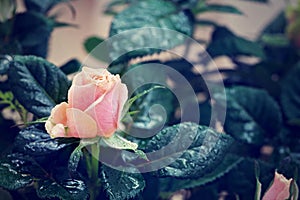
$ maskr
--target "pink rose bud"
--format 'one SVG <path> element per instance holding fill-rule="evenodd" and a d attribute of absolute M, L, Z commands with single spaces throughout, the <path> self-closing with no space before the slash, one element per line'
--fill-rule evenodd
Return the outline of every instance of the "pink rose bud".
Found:
<path fill-rule="evenodd" d="M 289 198 L 290 194 L 290 185 L 292 181 L 292 179 L 287 180 L 283 175 L 276 172 L 275 171 L 275 176 L 272 184 L 263 197 L 262 200 L 284 200 Z"/>
<path fill-rule="evenodd" d="M 93 138 L 97 136 L 108 137 L 112 136 L 117 129 L 119 128 L 121 115 L 123 107 L 128 98 L 128 91 L 126 85 L 122 83 L 119 75 L 112 75 L 105 69 L 95 69 L 83 67 L 82 71 L 75 76 L 71 87 L 68 93 L 68 103 L 64 102 L 56 106 L 52 109 L 51 114 L 45 125 L 47 131 L 52 138 L 59 137 Z"/>

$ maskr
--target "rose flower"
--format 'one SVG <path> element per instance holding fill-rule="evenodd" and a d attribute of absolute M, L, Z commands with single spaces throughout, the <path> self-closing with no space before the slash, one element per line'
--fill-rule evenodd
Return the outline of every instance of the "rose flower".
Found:
<path fill-rule="evenodd" d="M 52 109 L 51 114 L 45 125 L 47 131 L 52 138 L 61 137 L 93 138 L 97 136 L 106 137 L 112 136 L 119 126 L 122 109 L 128 97 L 128 91 L 126 85 L 122 83 L 119 75 L 112 75 L 105 69 L 95 69 L 83 67 L 82 71 L 75 76 L 71 87 L 68 93 L 68 103 L 64 102 L 56 106 Z"/>

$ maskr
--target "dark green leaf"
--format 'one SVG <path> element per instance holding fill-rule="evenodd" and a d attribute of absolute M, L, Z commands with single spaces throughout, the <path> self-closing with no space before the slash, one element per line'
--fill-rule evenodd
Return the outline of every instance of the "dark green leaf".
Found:
<path fill-rule="evenodd" d="M 53 7 L 58 4 L 62 2 L 67 2 L 71 0 L 42 0 L 44 1 L 36 0 L 25 0 L 24 2 L 26 7 L 29 11 L 33 11 L 45 13 L 48 11 Z"/>
<path fill-rule="evenodd" d="M 16 99 L 30 112 L 34 114 L 38 117 L 46 117 L 50 115 L 50 112 L 53 106 L 63 101 L 66 101 L 66 98 L 69 86 L 69 82 L 67 78 L 63 72 L 58 68 L 54 65 L 41 58 L 36 57 L 32 56 L 15 56 L 13 61 L 10 63 L 10 67 L 8 73 L 9 79 L 9 83 Z"/>
<path fill-rule="evenodd" d="M 161 177 L 191 178 L 198 178 L 203 176 L 208 173 L 212 172 L 219 165 L 234 140 L 229 135 L 218 133 L 208 127 L 202 126 L 192 123 L 187 122 L 163 129 L 163 130 L 150 139 L 143 142 L 139 147 L 140 148 L 147 152 L 157 152 L 158 156 L 154 157 L 151 155 L 147 155 L 150 161 L 142 165 L 137 166 L 143 170 L 143 167 L 151 164 L 155 166 L 156 163 L 164 163 L 169 161 L 173 161 L 171 164 L 157 171 L 157 175 Z M 164 148 L 167 146 L 168 144 L 168 148 Z"/>
<path fill-rule="evenodd" d="M 229 192 L 231 194 L 237 195 L 242 199 L 249 200 L 253 200 L 255 196 L 256 184 L 255 165 L 255 161 L 251 159 L 244 159 L 241 163 L 227 174 L 224 180 L 225 190 Z M 264 194 L 264 192 L 269 185 L 270 181 L 273 179 L 274 173 L 274 166 L 273 166 L 268 163 L 260 161 L 258 161 L 259 166 L 260 170 L 260 175 L 259 179 L 262 184 L 262 194 Z"/>
<path fill-rule="evenodd" d="M 60 70 L 66 74 L 67 75 L 74 73 L 79 71 L 82 65 L 77 59 L 72 59 L 60 67 Z"/>
<path fill-rule="evenodd" d="M 21 13 L 16 15 L 14 21 L 14 25 L 12 35 L 13 39 L 14 38 L 19 42 L 22 47 L 23 55 L 34 55 L 44 57 L 46 57 L 48 49 L 48 42 L 50 35 L 53 30 L 53 21 L 43 15 L 39 13 L 30 12 Z"/>
<path fill-rule="evenodd" d="M 146 0 L 144 1 L 140 1 L 133 3 L 126 9 L 116 15 L 112 23 L 109 36 L 113 36 L 122 32 L 130 30 L 144 27 L 144 29 L 139 29 L 131 34 L 127 34 L 125 37 L 119 38 L 112 42 L 112 49 L 110 52 L 110 58 L 114 61 L 125 53 L 129 53 L 120 60 L 127 60 L 136 57 L 142 56 L 159 52 L 163 49 L 169 49 L 181 44 L 185 41 L 185 38 L 175 32 L 170 35 L 170 31 L 162 30 L 163 29 L 169 29 L 191 36 L 193 31 L 192 22 L 191 18 L 189 17 L 187 13 L 182 11 L 175 6 L 175 4 L 170 1 L 152 0 Z M 154 27 L 161 28 L 161 29 L 154 29 Z"/>
<path fill-rule="evenodd" d="M 210 20 L 197 20 L 194 22 L 198 25 L 203 26 L 217 26 L 219 25 L 215 22 Z"/>
<path fill-rule="evenodd" d="M 204 3 L 199 7 L 194 10 L 195 13 L 212 12 L 231 13 L 234 14 L 243 14 L 240 10 L 233 6 L 229 5 L 213 4 L 208 4 Z"/>
<path fill-rule="evenodd" d="M 266 91 L 258 89 L 247 87 L 239 86 L 228 88 L 226 90 L 227 110 L 225 123 L 224 128 L 225 128 L 225 132 L 231 135 L 236 139 L 249 144 L 261 145 L 265 141 L 263 140 L 268 136 L 272 137 L 280 132 L 281 126 L 281 113 L 279 107 L 275 101 L 270 97 Z M 222 97 L 216 93 L 215 98 L 217 100 Z"/>
<path fill-rule="evenodd" d="M 34 125 L 26 128 L 21 131 L 20 132 L 15 141 L 14 146 L 16 151 L 21 152 L 30 155 L 37 155 L 35 156 L 41 155 L 45 156 L 51 154 L 60 150 L 72 144 L 71 142 L 62 142 L 61 143 L 59 139 L 54 139 L 50 138 L 49 134 L 45 132 L 43 125 Z"/>
<path fill-rule="evenodd" d="M 223 56 L 224 55 L 231 57 L 241 55 L 254 56 L 262 58 L 266 57 L 265 56 L 263 49 L 258 43 L 251 41 L 235 35 L 228 29 L 224 27 L 217 27 L 214 31 L 212 35 L 212 39 L 207 48 L 207 51 L 211 57 Z"/>
<path fill-rule="evenodd" d="M 83 200 L 88 199 L 88 195 L 87 188 L 84 182 L 80 180 L 72 179 L 68 179 L 58 182 L 57 182 L 53 180 L 42 180 L 38 181 L 37 195 L 41 198 L 58 198 L 62 200 L 76 200 L 81 199 Z"/>
<path fill-rule="evenodd" d="M 273 19 L 270 23 L 266 25 L 261 33 L 260 39 L 263 34 L 284 34 L 286 29 L 287 23 L 287 22 L 284 10 L 283 12 L 278 13 L 278 15 L 274 18 Z"/>
<path fill-rule="evenodd" d="M 197 5 L 198 0 L 170 0 L 175 3 L 182 9 L 191 9 Z"/>
<path fill-rule="evenodd" d="M 105 40 L 105 39 L 97 37 L 98 36 L 92 36 L 94 37 L 89 37 L 89 38 L 85 40 L 84 45 L 86 52 L 93 56 L 95 58 L 101 61 L 108 62 L 109 60 L 109 56 L 107 51 L 102 51 L 98 52 L 96 47 Z M 95 51 L 92 50 L 96 49 L 95 50 Z"/>
<path fill-rule="evenodd" d="M 261 38 L 261 43 L 262 41 L 265 45 L 270 46 L 281 47 L 285 47 L 289 46 L 290 41 L 289 40 L 285 35 L 281 34 L 263 34 Z"/>
<path fill-rule="evenodd" d="M 167 178 L 161 178 L 160 181 L 160 190 L 163 192 L 174 192 L 181 189 L 186 189 L 193 188 L 199 186 L 205 185 L 218 179 L 223 176 L 230 171 L 240 163 L 243 159 L 244 158 L 239 158 L 230 154 L 225 156 L 224 160 L 211 172 L 206 174 L 202 177 L 197 179 L 179 179 L 171 177 Z"/>
<path fill-rule="evenodd" d="M 297 119 L 295 118 L 300 118 L 300 87 L 299 83 L 300 73 L 300 63 L 295 66 L 294 67 L 284 78 L 281 84 L 282 86 L 281 103 L 285 116 L 290 120 Z"/>
<path fill-rule="evenodd" d="M 134 197 L 141 192 L 144 188 L 145 187 L 145 183 L 142 175 L 138 173 L 130 173 L 119 171 L 103 165 L 101 169 L 101 180 L 104 187 L 110 200 L 114 200 L 129 199 Z"/>
<path fill-rule="evenodd" d="M 29 174 L 26 172 L 22 171 L 21 167 L 26 163 L 28 163 L 28 159 L 27 161 L 21 154 L 10 154 L 12 155 L 8 155 L 4 158 L 1 158 L 0 163 L 0 186 L 10 190 L 15 190 L 28 185 L 33 181 L 33 177 Z"/>
<path fill-rule="evenodd" d="M 131 111 L 138 111 L 138 113 L 133 116 L 133 123 L 131 127 L 131 131 L 140 133 L 142 131 L 147 131 L 150 135 L 156 129 L 160 129 L 165 123 L 169 121 L 173 112 L 173 106 L 174 96 L 170 90 L 162 87 L 162 88 L 153 89 L 148 93 L 137 99 L 131 107 Z M 130 76 L 123 76 L 122 80 L 127 86 L 129 93 L 134 92 L 135 95 L 143 92 L 153 87 L 158 85 L 162 86 L 166 86 L 166 76 L 164 72 L 159 69 L 160 73 L 156 73 L 158 69 L 155 64 L 151 65 L 151 62 L 147 63 L 145 62 L 134 66 L 130 66 L 127 72 L 129 75 L 133 69 L 134 77 Z M 163 109 L 156 107 L 154 107 L 160 105 Z M 140 69 L 139 66 L 143 66 Z M 158 84 L 151 84 L 156 83 Z"/>
<path fill-rule="evenodd" d="M 80 145 L 76 148 L 75 149 L 70 156 L 68 163 L 68 169 L 73 172 L 76 172 L 78 165 L 80 161 L 80 160 L 83 156 L 82 148 L 85 146 L 82 145 Z"/>

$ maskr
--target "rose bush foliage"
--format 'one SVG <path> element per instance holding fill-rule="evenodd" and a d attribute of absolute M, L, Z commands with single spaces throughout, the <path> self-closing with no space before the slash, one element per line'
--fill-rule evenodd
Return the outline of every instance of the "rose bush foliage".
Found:
<path fill-rule="evenodd" d="M 60 2 L 66 2 L 58 0 L 43 2 L 35 0 L 25 0 L 26 13 L 15 13 L 9 9 L 9 15 L 2 16 L 0 21 L 0 72 L 4 79 L 0 84 L 1 110 L 7 106 L 21 114 L 25 127 L 16 127 L 1 115 L 0 120 L 1 151 L 0 168 L 0 196 L 8 195 L 10 199 L 108 199 L 112 200 L 133 199 L 168 199 L 180 195 L 194 199 L 288 199 L 295 200 L 298 196 L 299 179 L 297 175 L 300 161 L 299 134 L 299 97 L 299 58 L 298 45 L 298 7 L 285 13 L 280 13 L 262 32 L 257 41 L 252 41 L 237 35 L 228 28 L 219 25 L 213 21 L 198 19 L 202 13 L 215 12 L 243 14 L 239 9 L 229 5 L 221 5 L 204 1 L 158 0 L 124 1 L 114 1 L 108 5 L 107 13 L 115 14 L 109 36 L 128 30 L 143 27 L 156 27 L 171 29 L 192 37 L 197 26 L 212 26 L 213 30 L 212 36 L 206 48 L 212 57 L 227 56 L 235 66 L 234 70 L 220 67 L 226 94 L 227 112 L 224 126 L 219 127 L 218 116 L 211 116 L 212 105 L 222 110 L 225 105 L 217 103 L 224 97 L 217 92 L 215 96 L 210 96 L 202 76 L 214 74 L 214 71 L 198 75 L 195 71 L 192 64 L 182 59 L 159 61 L 151 59 L 150 63 L 164 64 L 173 68 L 188 80 L 198 97 L 206 96 L 207 100 L 199 101 L 200 115 L 200 123 L 180 122 L 178 115 L 181 106 L 184 112 L 189 106 L 189 101 L 180 106 L 167 88 L 151 89 L 152 85 L 147 85 L 135 91 L 127 91 L 130 87 L 121 80 L 123 74 L 135 68 L 131 63 L 134 58 L 161 52 L 160 50 L 150 48 L 131 51 L 136 45 L 151 45 L 151 41 L 141 38 L 137 40 L 137 34 L 125 41 L 114 42 L 112 51 L 94 55 L 96 58 L 111 57 L 103 60 L 117 59 L 105 69 L 83 67 L 75 60 L 68 62 L 60 68 L 42 58 L 22 55 L 35 55 L 46 57 L 49 38 L 54 27 L 68 25 L 56 22 L 46 15 L 50 9 Z M 156 163 L 162 160 L 147 156 L 160 149 L 172 141 L 172 154 L 178 155 L 169 166 L 146 173 L 139 173 L 146 164 Z M 162 70 L 157 74 L 148 69 L 146 73 L 141 74 L 132 81 L 133 86 L 136 81 L 163 79 L 168 83 L 177 83 Z M 159 104 L 166 108 L 167 118 L 160 131 L 154 130 L 151 123 L 164 120 L 150 120 L 161 117 L 150 112 L 154 104 Z M 181 38 L 161 34 L 154 42 L 163 44 L 167 50 L 184 42 Z M 112 161 L 117 160 L 119 165 L 131 166 L 133 173 L 117 170 L 98 160 L 101 155 L 109 155 L 108 159 Z M 190 145 L 184 152 L 181 147 L 186 141 L 173 141 L 182 129 L 185 134 L 196 136 Z M 90 51 L 104 40 L 94 37 L 85 43 L 85 48 Z M 133 129 L 153 134 L 148 138 L 138 138 L 128 134 Z M 258 63 L 253 64 L 242 61 L 239 56 L 250 56 L 258 58 Z M 213 129 L 208 127 L 211 117 L 216 120 Z M 131 52 L 115 59 L 115 56 L 124 50 Z M 124 3 L 125 9 L 118 13 L 114 10 Z M 72 80 L 66 75 L 78 72 Z M 162 150 L 163 159 L 169 159 L 168 155 Z M 203 61 L 203 55 L 199 55 L 199 60 Z M 27 116 L 34 116 L 31 121 Z M 181 89 L 177 84 L 172 86 Z"/>

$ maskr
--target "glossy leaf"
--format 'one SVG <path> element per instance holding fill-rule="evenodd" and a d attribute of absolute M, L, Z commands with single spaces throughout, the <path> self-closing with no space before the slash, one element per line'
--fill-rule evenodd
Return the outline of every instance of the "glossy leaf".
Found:
<path fill-rule="evenodd" d="M 88 199 L 87 187 L 83 181 L 74 179 L 68 179 L 58 182 L 51 180 L 44 180 L 38 181 L 37 195 L 41 198 L 58 198 L 64 200 L 74 200 L 81 199 L 83 200 Z"/>
<path fill-rule="evenodd" d="M 77 146 L 71 154 L 69 158 L 68 165 L 68 169 L 72 172 L 76 172 L 77 168 L 79 164 L 80 160 L 83 156 L 82 148 L 86 146 L 79 144 L 81 145 Z"/>
<path fill-rule="evenodd" d="M 170 178 L 160 178 L 160 190 L 163 192 L 174 192 L 181 189 L 187 189 L 205 185 L 211 182 L 215 181 L 223 176 L 230 171 L 234 169 L 243 159 L 233 155 L 230 154 L 225 156 L 224 160 L 211 172 L 206 174 L 202 177 L 197 179 L 181 179 L 169 177 Z"/>
<path fill-rule="evenodd" d="M 259 44 L 253 41 L 248 40 L 234 34 L 231 31 L 225 27 L 217 27 L 213 32 L 211 41 L 207 47 L 207 51 L 212 58 L 225 55 L 231 57 L 242 55 L 250 56 L 254 56 L 262 58 L 266 57 L 265 56 L 263 49 Z"/>
<path fill-rule="evenodd" d="M 30 112 L 31 112 L 40 118 L 49 116 L 51 110 L 56 104 L 66 100 L 66 98 L 69 86 L 69 82 L 65 74 L 56 67 L 56 66 L 41 58 L 36 57 L 32 56 L 15 56 L 13 61 L 10 63 L 10 67 L 8 73 L 11 90 L 18 101 Z"/>
<path fill-rule="evenodd" d="M 104 188 L 110 200 L 130 199 L 134 197 L 138 194 L 144 189 L 145 185 L 145 183 L 142 175 L 138 173 L 128 173 L 113 169 L 104 165 L 103 165 L 101 169 L 101 173 L 100 177 Z"/>
<path fill-rule="evenodd" d="M 137 144 L 128 140 L 127 140 L 121 136 L 117 134 L 115 134 L 108 138 L 102 138 L 101 141 L 105 144 L 112 148 L 118 149 L 133 150 L 133 151 L 137 150 L 138 146 Z"/>
<path fill-rule="evenodd" d="M 281 99 L 281 103 L 285 116 L 290 120 L 300 118 L 300 87 L 299 83 L 300 73 L 300 64 L 297 64 L 284 78 L 284 79 L 281 84 L 282 90 Z"/>
<path fill-rule="evenodd" d="M 147 29 L 142 29 L 136 30 L 134 34 L 131 34 L 112 42 L 112 49 L 110 52 L 110 56 L 113 61 L 118 62 L 131 59 L 132 58 L 142 56 L 159 52 L 163 49 L 170 49 L 184 42 L 184 37 L 178 35 L 178 36 L 166 31 L 155 29 L 150 30 L 146 28 L 154 27 L 166 29 L 169 29 L 191 36 L 193 31 L 192 25 L 192 21 L 188 14 L 177 8 L 175 4 L 170 1 L 152 0 L 147 0 L 145 1 L 140 1 L 130 4 L 130 6 L 116 15 L 111 25 L 110 33 L 110 37 L 125 31 L 144 27 Z M 128 53 L 117 61 L 116 61 L 122 53 Z M 148 48 L 155 46 L 162 47 L 159 49 Z M 143 48 L 136 51 L 136 48 Z M 160 37 L 157 37 L 158 33 Z"/>
<path fill-rule="evenodd" d="M 210 128 L 192 123 L 186 122 L 166 128 L 161 131 L 150 139 L 143 142 L 144 151 L 149 152 L 159 151 L 160 156 L 154 158 L 149 155 L 149 161 L 144 165 L 154 164 L 158 162 L 163 163 L 169 160 L 174 161 L 169 165 L 159 170 L 155 173 L 160 177 L 193 178 L 198 178 L 202 177 L 206 174 L 212 172 L 221 162 L 234 140 L 228 135 L 216 132 Z M 168 145 L 172 145 L 168 148 L 164 148 Z M 138 166 L 142 169 L 142 165 Z"/>
<path fill-rule="evenodd" d="M 281 112 L 278 105 L 266 91 L 249 87 L 237 86 L 235 87 L 231 87 L 226 89 L 226 93 L 227 107 L 225 123 L 224 127 L 226 132 L 232 136 L 236 139 L 248 144 L 252 144 L 259 145 L 263 144 L 265 138 L 274 136 L 280 132 L 282 119 L 281 118 Z M 217 100 L 222 97 L 216 93 L 215 98 Z"/>
<path fill-rule="evenodd" d="M 26 172 L 22 171 L 20 164 L 28 163 L 28 159 L 27 161 L 21 154 L 11 154 L 4 157 L 6 158 L 1 158 L 0 163 L 0 178 L 1 176 L 0 182 L 0 186 L 10 190 L 15 190 L 24 187 L 28 185 L 33 181 L 33 177 L 29 174 Z"/>
<path fill-rule="evenodd" d="M 61 143 L 59 138 L 55 139 L 50 138 L 49 134 L 44 130 L 43 124 L 40 125 L 36 125 L 30 126 L 20 131 L 17 137 L 16 138 L 14 145 L 15 150 L 30 155 L 38 156 L 41 155 L 45 156 L 57 152 L 62 149 L 68 146 L 78 142 L 77 140 L 72 140 L 71 138 L 68 142 L 66 141 L 62 142 Z"/>

